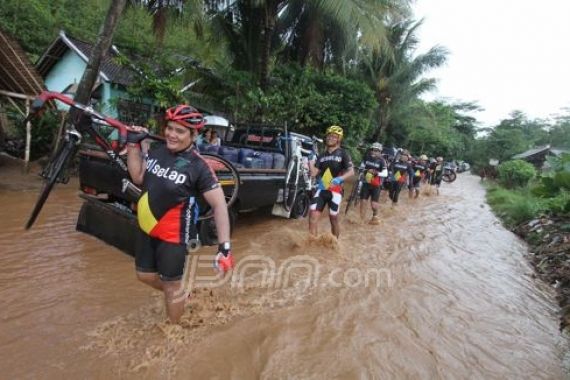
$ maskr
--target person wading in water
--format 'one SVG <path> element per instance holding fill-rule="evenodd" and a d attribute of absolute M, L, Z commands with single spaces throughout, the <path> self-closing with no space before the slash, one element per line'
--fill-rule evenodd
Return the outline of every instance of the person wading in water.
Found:
<path fill-rule="evenodd" d="M 234 266 L 230 243 L 230 228 L 228 212 L 223 191 L 214 172 L 198 152 L 194 143 L 200 130 L 204 125 L 204 116 L 191 106 L 180 105 L 166 110 L 165 144 L 156 144 L 147 152 L 141 151 L 141 142 L 149 132 L 141 127 L 133 127 L 128 135 L 128 170 L 133 182 L 142 186 L 142 195 L 137 204 L 137 219 L 140 227 L 135 258 L 136 273 L 139 280 L 156 289 L 164 292 L 168 318 L 173 323 L 177 323 L 184 312 L 185 301 L 183 285 L 181 280 L 184 272 L 188 245 L 198 236 L 196 225 L 198 210 L 197 198 L 200 194 L 213 210 L 220 245 L 214 260 L 214 268 L 223 274 Z"/>
<path fill-rule="evenodd" d="M 325 206 L 329 205 L 329 217 L 331 225 L 332 234 L 338 238 L 340 234 L 339 214 L 343 191 L 343 186 L 344 181 L 354 175 L 353 163 L 350 156 L 346 150 L 340 147 L 343 136 L 343 129 L 338 126 L 331 126 L 326 130 L 325 151 L 314 160 L 310 161 L 311 175 L 317 178 L 318 188 L 311 200 L 309 222 L 309 230 L 312 235 L 316 236 L 318 233 L 318 223 Z"/>

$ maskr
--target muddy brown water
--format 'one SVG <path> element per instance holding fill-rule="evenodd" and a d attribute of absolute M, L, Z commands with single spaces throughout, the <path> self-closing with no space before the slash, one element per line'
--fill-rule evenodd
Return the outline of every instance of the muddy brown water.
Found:
<path fill-rule="evenodd" d="M 56 188 L 32 231 L 23 232 L 23 226 L 37 194 L 37 181 L 31 180 L 22 185 L 0 187 L 0 288 L 1 312 L 0 335 L 0 371 L 2 378 L 195 378 L 335 378 L 358 379 L 378 378 L 513 379 L 566 379 L 568 342 L 558 331 L 557 307 L 550 287 L 532 278 L 532 270 L 523 259 L 528 249 L 519 239 L 503 228 L 484 201 L 484 191 L 476 178 L 462 174 L 454 184 L 444 186 L 440 196 L 424 196 L 415 202 L 403 197 L 401 205 L 393 209 L 383 202 L 379 227 L 362 223 L 354 212 L 344 219 L 340 243 L 325 234 L 319 239 L 307 238 L 307 220 L 286 220 L 260 213 L 242 217 L 232 239 L 240 270 L 220 287 L 207 278 L 210 248 L 204 248 L 190 258 L 192 296 L 180 326 L 166 324 L 161 295 L 135 281 L 132 258 L 94 238 L 75 231 L 75 222 L 81 203 L 74 183 Z M 327 220 L 323 220 L 321 232 L 328 232 Z"/>

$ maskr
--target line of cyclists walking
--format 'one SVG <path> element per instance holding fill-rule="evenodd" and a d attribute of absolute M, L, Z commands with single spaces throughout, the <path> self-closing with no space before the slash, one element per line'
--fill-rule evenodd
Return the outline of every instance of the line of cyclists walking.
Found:
<path fill-rule="evenodd" d="M 381 191 L 386 190 L 393 206 L 397 204 L 402 190 L 407 187 L 409 198 L 418 198 L 422 184 L 435 185 L 438 195 L 444 172 L 444 165 L 443 158 L 439 157 L 430 159 L 424 154 L 414 158 L 406 149 L 383 148 L 382 144 L 375 142 L 370 145 L 357 169 L 359 175 L 358 180 L 361 184 L 359 192 L 355 196 L 360 198 L 360 214 L 363 219 L 366 214 L 366 201 L 370 200 L 370 206 L 372 210 L 371 224 L 379 224 L 378 210 Z M 329 206 L 329 216 L 332 232 L 337 238 L 340 234 L 340 226 L 338 220 L 338 216 L 343 195 L 343 183 L 355 174 L 355 169 L 349 153 L 341 145 L 344 134 L 342 128 L 338 126 L 331 126 L 326 131 L 324 152 L 317 156 L 310 159 L 311 174 L 316 178 L 316 189 L 311 201 L 309 220 L 309 232 L 314 235 L 318 234 L 318 222 L 325 206 Z"/>

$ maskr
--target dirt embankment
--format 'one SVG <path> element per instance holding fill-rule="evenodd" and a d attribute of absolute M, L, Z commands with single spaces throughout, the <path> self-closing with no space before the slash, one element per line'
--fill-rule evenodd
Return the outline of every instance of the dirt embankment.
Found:
<path fill-rule="evenodd" d="M 539 276 L 541 278 L 553 286 L 557 292 L 557 299 L 561 308 L 561 319 L 560 328 L 563 330 L 570 325 L 570 218 L 539 218 L 522 224 L 515 228 L 514 232 L 520 236 L 528 242 L 530 246 L 530 260 Z"/>

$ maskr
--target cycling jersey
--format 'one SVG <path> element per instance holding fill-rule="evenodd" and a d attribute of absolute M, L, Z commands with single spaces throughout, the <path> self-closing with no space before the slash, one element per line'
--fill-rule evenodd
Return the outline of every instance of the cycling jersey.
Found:
<path fill-rule="evenodd" d="M 392 174 L 392 180 L 401 184 L 407 182 L 409 178 L 413 173 L 411 165 L 407 162 L 397 161 L 392 163 L 390 170 Z"/>
<path fill-rule="evenodd" d="M 143 194 L 139 200 L 137 209 L 139 226 L 147 235 L 169 243 L 186 244 L 192 239 L 197 239 L 196 223 L 199 212 L 197 198 L 199 194 L 220 187 L 217 178 L 212 170 L 194 147 L 182 152 L 174 153 L 170 152 L 163 143 L 149 151 L 143 183 Z"/>
<path fill-rule="evenodd" d="M 415 162 L 413 165 L 414 176 L 416 177 L 420 177 L 425 175 L 425 174 L 428 169 L 428 165 L 425 163 L 419 162 Z"/>
<path fill-rule="evenodd" d="M 443 172 L 443 163 L 439 163 L 435 162 L 430 165 L 430 170 L 431 168 L 432 172 L 430 179 L 430 184 L 440 185 L 442 180 Z"/>
<path fill-rule="evenodd" d="M 385 161 L 382 157 L 374 158 L 370 156 L 366 156 L 360 165 L 359 169 L 364 171 L 366 171 L 365 178 L 365 183 L 374 187 L 378 187 L 381 185 L 382 181 L 379 175 L 386 167 Z M 370 170 L 374 171 L 373 173 L 367 172 Z"/>
<path fill-rule="evenodd" d="M 412 164 L 412 168 L 414 173 L 413 180 L 413 184 L 414 186 L 419 188 L 421 181 L 428 173 L 428 164 L 419 161 Z"/>
<path fill-rule="evenodd" d="M 344 149 L 339 147 L 330 153 L 326 151 L 321 155 L 319 155 L 316 161 L 315 166 L 319 171 L 317 182 L 319 185 L 319 189 L 324 190 L 329 190 L 330 183 L 333 178 L 337 177 L 353 167 L 353 164 L 349 154 Z"/>

